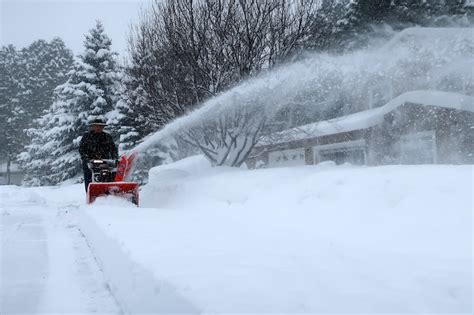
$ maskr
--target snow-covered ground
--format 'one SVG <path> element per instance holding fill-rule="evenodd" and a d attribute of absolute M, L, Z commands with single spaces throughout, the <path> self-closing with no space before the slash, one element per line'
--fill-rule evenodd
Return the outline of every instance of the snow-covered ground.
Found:
<path fill-rule="evenodd" d="M 76 225 L 79 206 L 82 204 L 83 194 L 79 186 L 34 188 L 29 189 L 12 186 L 0 186 L 0 314 L 86 314 L 90 313 L 111 314 L 119 314 L 120 310 L 89 247 L 88 243 Z"/>
<path fill-rule="evenodd" d="M 150 183 L 141 192 L 142 205 L 139 209 L 117 198 L 101 198 L 92 206 L 83 205 L 83 191 L 80 185 L 51 188 L 0 187 L 0 200 L 2 243 L 2 313 L 39 311 L 63 313 L 67 312 L 156 313 L 180 312 L 193 313 L 326 313 L 334 312 L 357 313 L 471 313 L 473 299 L 472 278 L 474 166 L 390 166 L 366 168 L 324 164 L 317 166 L 254 170 L 211 168 L 202 157 L 192 157 L 174 164 L 151 169 Z"/>

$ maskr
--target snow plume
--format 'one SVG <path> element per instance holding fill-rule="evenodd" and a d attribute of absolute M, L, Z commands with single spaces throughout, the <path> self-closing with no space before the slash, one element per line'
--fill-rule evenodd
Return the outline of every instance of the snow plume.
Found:
<path fill-rule="evenodd" d="M 134 151 L 142 152 L 155 145 L 178 138 L 183 139 L 185 143 L 197 146 L 214 165 L 224 165 L 239 166 L 235 156 L 240 154 L 240 159 L 252 149 L 254 143 L 263 135 L 316 121 L 329 119 L 356 112 L 382 106 L 401 94 L 415 90 L 436 90 L 469 95 L 474 95 L 472 75 L 474 44 L 471 28 L 408 28 L 398 33 L 382 45 L 341 55 L 314 54 L 301 61 L 285 65 L 242 83 L 238 86 L 207 101 L 203 106 L 187 115 L 172 122 L 159 131 L 147 137 Z"/>

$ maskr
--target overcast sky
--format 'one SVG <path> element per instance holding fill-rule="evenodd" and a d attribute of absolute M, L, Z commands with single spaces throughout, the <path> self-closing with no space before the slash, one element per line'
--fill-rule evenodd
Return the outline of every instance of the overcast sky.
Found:
<path fill-rule="evenodd" d="M 126 52 L 126 38 L 130 23 L 138 21 L 140 9 L 147 6 L 150 0 L 27 0 L 0 0 L 0 45 L 12 44 L 20 48 L 26 46 L 35 40 L 40 39 L 50 40 L 55 37 L 61 37 L 69 48 L 73 50 L 75 54 L 82 53 L 84 34 L 95 25 L 95 20 L 99 19 L 103 22 L 106 33 L 112 38 L 112 48 L 122 55 Z"/>

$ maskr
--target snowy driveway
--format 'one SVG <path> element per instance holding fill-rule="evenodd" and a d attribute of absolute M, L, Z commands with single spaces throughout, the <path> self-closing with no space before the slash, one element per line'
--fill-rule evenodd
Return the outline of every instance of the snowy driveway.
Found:
<path fill-rule="evenodd" d="M 48 272 L 48 248 L 46 240 L 46 235 L 42 223 L 41 217 L 37 215 L 25 215 L 12 214 L 14 215 L 3 214 L 3 227 L 7 232 L 2 241 L 2 250 L 1 261 L 2 265 L 1 274 L 1 288 L 3 303 L 2 313 L 12 313 L 16 312 L 33 313 L 37 310 L 41 302 L 41 292 L 45 289 Z"/>
<path fill-rule="evenodd" d="M 15 187 L 0 187 L 1 248 L 0 253 L 1 280 L 0 285 L 0 314 L 53 314 L 90 313 L 94 312 L 116 314 L 120 313 L 118 306 L 110 293 L 99 268 L 91 253 L 87 243 L 75 224 L 76 211 L 81 201 L 73 190 L 63 196 L 53 196 L 54 190 L 27 190 Z"/>

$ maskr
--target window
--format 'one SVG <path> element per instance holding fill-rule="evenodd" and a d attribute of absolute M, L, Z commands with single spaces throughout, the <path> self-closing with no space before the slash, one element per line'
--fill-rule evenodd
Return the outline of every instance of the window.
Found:
<path fill-rule="evenodd" d="M 287 150 L 271 152 L 269 154 L 269 166 L 271 167 L 286 166 L 290 166 L 305 165 L 305 152 L 304 148 L 299 149 Z"/>
<path fill-rule="evenodd" d="M 437 162 L 437 156 L 436 137 L 434 131 L 426 131 L 424 132 L 420 132 L 403 135 L 400 140 L 400 163 L 405 164 L 433 164 Z"/>
<path fill-rule="evenodd" d="M 335 150 L 325 151 L 320 151 L 320 161 L 334 161 L 338 165 L 345 163 L 348 163 L 356 165 L 365 165 L 365 153 L 363 149 L 357 149 L 352 148 L 348 149 Z"/>
<path fill-rule="evenodd" d="M 336 143 L 325 145 L 315 146 L 314 149 L 315 161 L 319 163 L 325 161 L 333 161 L 339 165 L 345 163 L 349 163 L 355 165 L 366 165 L 366 143 L 364 139 L 361 140 L 359 140 L 344 142 Z"/>

